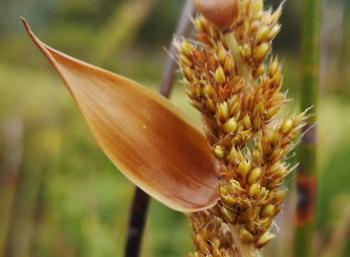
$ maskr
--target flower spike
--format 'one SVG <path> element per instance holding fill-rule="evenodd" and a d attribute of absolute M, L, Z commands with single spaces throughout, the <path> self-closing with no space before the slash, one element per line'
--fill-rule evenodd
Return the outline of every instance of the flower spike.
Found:
<path fill-rule="evenodd" d="M 265 8 L 263 0 L 193 0 L 199 13 L 193 21 L 196 29 L 195 40 L 183 39 L 176 43 L 179 52 L 178 59 L 183 76 L 183 84 L 193 106 L 200 111 L 209 141 L 212 147 L 213 153 L 220 163 L 220 183 L 219 188 L 220 200 L 214 208 L 191 215 L 193 230 L 193 240 L 196 250 L 192 256 L 211 256 L 260 257 L 261 251 L 274 237 L 273 222 L 281 210 L 286 194 L 283 183 L 292 170 L 292 166 L 288 161 L 288 154 L 292 151 L 301 129 L 305 124 L 306 113 L 291 115 L 282 115 L 280 111 L 288 101 L 282 89 L 283 77 L 282 67 L 277 58 L 271 55 L 272 41 L 280 30 L 281 26 L 278 21 L 281 15 L 283 1 L 275 11 Z M 237 15 L 228 9 L 223 6 L 239 6 Z M 222 18 L 229 14 L 226 24 L 218 24 L 217 19 Z"/>
<path fill-rule="evenodd" d="M 121 171 L 125 176 L 151 196 L 173 209 L 184 212 L 191 212 L 206 209 L 214 205 L 217 201 L 217 170 L 216 163 L 208 143 L 203 135 L 185 119 L 173 105 L 164 98 L 131 80 L 96 67 L 62 53 L 48 46 L 42 42 L 34 35 L 26 21 L 22 19 L 25 29 L 33 41 L 46 57 L 59 74 L 78 106 L 98 144 L 108 157 Z"/>

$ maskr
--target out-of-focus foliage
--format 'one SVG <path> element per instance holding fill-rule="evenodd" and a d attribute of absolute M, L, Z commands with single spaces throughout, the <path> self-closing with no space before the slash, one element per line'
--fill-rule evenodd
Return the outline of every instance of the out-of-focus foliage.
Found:
<path fill-rule="evenodd" d="M 170 43 L 182 1 L 164 0 L 154 0 L 154 6 L 133 37 L 119 49 L 111 49 L 109 57 L 103 63 L 96 59 L 96 48 L 101 45 L 100 35 L 112 17 L 127 1 L 97 0 L 86 1 L 82 0 L 1 0 L 0 17 L 0 256 L 6 257 L 85 256 L 97 257 L 108 256 L 122 256 L 126 235 L 128 215 L 133 187 L 115 168 L 100 151 L 94 142 L 78 111 L 59 79 L 22 31 L 18 17 L 23 14 L 30 22 L 34 30 L 45 42 L 72 55 L 133 78 L 156 90 L 159 84 L 166 53 L 162 48 Z M 344 10 L 340 55 L 336 63 L 335 73 L 327 83 L 320 98 L 319 166 L 320 170 L 319 186 L 318 237 L 317 246 L 319 253 L 329 241 L 344 211 L 343 207 L 350 204 L 350 136 L 348 132 L 350 128 L 350 15 Z M 190 229 L 185 216 L 171 211 L 153 201 L 148 219 L 143 250 L 145 256 L 184 256 L 191 248 L 189 233 Z M 298 61 L 300 19 L 298 1 L 288 1 L 283 19 L 283 31 L 274 45 L 284 59 L 285 85 L 297 106 L 299 80 Z M 172 98 L 183 109 L 199 124 L 199 118 L 187 102 L 183 91 L 177 86 Z M 348 248 L 341 256 L 350 256 L 349 233 L 343 239 Z M 288 256 L 283 251 L 286 247 L 276 247 L 274 256 Z M 281 229 L 281 238 L 288 238 L 289 229 Z M 284 217 L 290 225 L 292 219 L 286 210 Z M 128 25 L 128 19 L 124 19 L 120 26 Z M 293 185 L 293 174 L 288 184 Z"/>

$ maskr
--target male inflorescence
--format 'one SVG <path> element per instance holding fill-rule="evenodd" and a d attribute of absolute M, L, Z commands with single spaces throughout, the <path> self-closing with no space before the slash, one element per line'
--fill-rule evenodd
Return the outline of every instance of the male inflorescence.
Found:
<path fill-rule="evenodd" d="M 183 75 L 183 84 L 192 103 L 202 114 L 206 136 L 219 163 L 220 171 L 218 192 L 220 197 L 218 204 L 210 210 L 200 212 L 192 215 L 193 239 L 197 251 L 191 256 L 239 256 L 235 241 L 235 235 L 244 244 L 252 246 L 257 249 L 263 248 L 275 235 L 271 232 L 275 216 L 280 212 L 287 191 L 281 186 L 293 168 L 286 162 L 287 154 L 293 149 L 294 141 L 305 121 L 305 113 L 281 117 L 280 110 L 287 102 L 286 94 L 281 89 L 283 79 L 281 65 L 277 57 L 271 55 L 272 42 L 282 27 L 278 22 L 282 12 L 282 3 L 276 10 L 264 9 L 263 0 L 241 0 L 238 16 L 229 28 L 218 28 L 200 15 L 193 20 L 197 34 L 194 40 L 183 39 L 176 43 L 179 51 L 179 62 Z"/>

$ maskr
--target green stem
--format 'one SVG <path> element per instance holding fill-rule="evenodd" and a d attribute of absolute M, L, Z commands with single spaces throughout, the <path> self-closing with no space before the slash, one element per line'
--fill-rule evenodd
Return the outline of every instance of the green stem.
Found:
<path fill-rule="evenodd" d="M 225 34 L 224 38 L 225 42 L 230 50 L 235 61 L 235 65 L 239 76 L 246 77 L 246 78 L 250 77 L 249 67 L 247 65 L 239 52 L 239 45 L 233 32 L 228 32 L 230 33 Z"/>
<path fill-rule="evenodd" d="M 297 224 L 295 236 L 294 256 L 301 257 L 308 257 L 313 256 L 312 251 L 315 223 L 316 193 L 317 177 L 316 149 L 316 129 L 315 122 L 317 117 L 314 115 L 308 120 L 304 130 L 304 135 L 300 144 L 299 159 L 300 163 L 297 176 L 297 191 L 298 195 L 297 214 L 296 220 Z M 318 82 L 319 84 L 319 48 L 320 42 L 319 38 L 320 10 L 320 0 L 303 0 L 302 41 L 302 66 L 301 105 L 302 110 L 313 107 L 312 112 L 317 115 Z"/>

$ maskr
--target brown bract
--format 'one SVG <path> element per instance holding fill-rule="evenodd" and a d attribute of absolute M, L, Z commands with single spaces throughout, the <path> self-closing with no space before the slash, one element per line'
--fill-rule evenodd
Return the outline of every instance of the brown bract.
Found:
<path fill-rule="evenodd" d="M 210 21 L 216 25 L 221 28 L 226 28 L 230 26 L 238 17 L 239 13 L 239 0 L 193 0 L 194 3 L 198 11 Z"/>
<path fill-rule="evenodd" d="M 30 37 L 48 59 L 65 83 L 67 88 L 75 100 L 98 144 L 110 159 L 121 171 L 125 176 L 150 195 L 164 204 L 173 209 L 184 212 L 190 212 L 205 209 L 214 205 L 217 200 L 217 168 L 209 146 L 204 136 L 178 113 L 179 112 L 169 101 L 131 80 L 96 67 L 68 56 L 48 46 L 39 40 L 31 31 L 27 23 L 23 20 L 24 25 Z"/>

